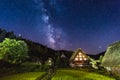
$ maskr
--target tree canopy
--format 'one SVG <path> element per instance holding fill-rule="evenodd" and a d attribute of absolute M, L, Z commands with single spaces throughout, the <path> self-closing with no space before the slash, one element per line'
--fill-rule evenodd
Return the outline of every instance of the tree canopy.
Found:
<path fill-rule="evenodd" d="M 5 39 L 4 41 L 0 43 L 0 59 L 13 63 L 20 63 L 25 60 L 28 56 L 28 48 L 26 43 L 25 42 L 21 40 L 18 40 L 6 38 Z"/>

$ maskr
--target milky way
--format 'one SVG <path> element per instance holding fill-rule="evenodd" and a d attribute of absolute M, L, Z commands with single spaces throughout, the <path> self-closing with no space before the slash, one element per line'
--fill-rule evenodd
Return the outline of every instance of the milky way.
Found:
<path fill-rule="evenodd" d="M 41 16 L 40 14 L 42 21 L 43 19 L 43 21 L 45 25 L 42 27 L 44 28 L 42 28 L 45 33 L 46 40 L 47 44 L 47 46 L 52 48 L 55 49 L 64 49 L 66 44 L 66 40 L 65 36 L 66 36 L 65 32 L 63 32 L 62 28 L 58 27 L 59 26 L 54 26 L 54 24 L 51 20 L 52 16 L 51 18 L 51 12 L 44 7 L 47 6 L 44 1 L 45 0 L 34 0 L 34 1 L 36 4 L 37 7 L 38 5 L 37 9 L 38 7 L 41 12 Z M 56 10 L 55 6 L 56 2 L 55 0 L 50 0 L 48 1 L 47 1 L 50 6 L 50 7 L 54 7 Z"/>
<path fill-rule="evenodd" d="M 105 51 L 108 45 L 116 41 L 120 40 L 120 35 L 119 37 L 120 31 L 120 0 L 0 0 L 0 28 L 6 29 L 8 31 L 14 31 L 16 35 L 21 34 L 23 38 L 25 38 L 41 44 L 46 45 L 51 48 L 56 49 L 75 50 L 78 48 L 82 48 L 86 53 L 91 54 L 96 54 L 100 52 Z"/>

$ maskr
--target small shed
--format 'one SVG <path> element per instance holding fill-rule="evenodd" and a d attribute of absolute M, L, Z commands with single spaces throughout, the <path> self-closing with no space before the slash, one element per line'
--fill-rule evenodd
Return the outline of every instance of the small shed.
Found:
<path fill-rule="evenodd" d="M 70 59 L 70 66 L 73 67 L 84 67 L 89 65 L 89 59 L 85 52 L 83 52 L 81 48 L 80 48 L 76 50 L 73 54 Z"/>

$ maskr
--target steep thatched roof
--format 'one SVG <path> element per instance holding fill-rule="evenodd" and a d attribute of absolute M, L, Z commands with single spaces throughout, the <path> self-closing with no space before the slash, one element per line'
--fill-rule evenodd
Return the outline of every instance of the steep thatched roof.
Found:
<path fill-rule="evenodd" d="M 116 42 L 108 46 L 107 50 L 102 60 L 102 66 L 107 67 L 109 67 L 120 66 L 120 41 Z"/>
<path fill-rule="evenodd" d="M 76 50 L 73 54 L 70 59 L 70 62 L 73 61 L 76 56 L 79 52 L 81 52 L 83 56 L 84 55 L 87 59 L 88 57 L 85 52 L 83 52 L 81 48 L 80 48 Z"/>

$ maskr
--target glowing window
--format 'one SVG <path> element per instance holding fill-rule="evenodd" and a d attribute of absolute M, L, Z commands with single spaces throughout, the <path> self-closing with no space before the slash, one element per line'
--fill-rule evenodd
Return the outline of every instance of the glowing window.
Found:
<path fill-rule="evenodd" d="M 83 54 L 81 53 L 80 51 L 79 55 Z"/>
<path fill-rule="evenodd" d="M 75 57 L 80 57 L 78 55 Z"/>
<path fill-rule="evenodd" d="M 84 60 L 87 60 L 87 58 L 84 58 Z"/>
<path fill-rule="evenodd" d="M 78 61 L 78 58 L 75 58 L 75 61 Z"/>
<path fill-rule="evenodd" d="M 78 57 L 83 57 L 81 55 Z"/>
<path fill-rule="evenodd" d="M 82 58 L 79 59 L 82 60 Z"/>

